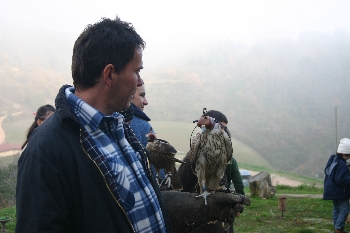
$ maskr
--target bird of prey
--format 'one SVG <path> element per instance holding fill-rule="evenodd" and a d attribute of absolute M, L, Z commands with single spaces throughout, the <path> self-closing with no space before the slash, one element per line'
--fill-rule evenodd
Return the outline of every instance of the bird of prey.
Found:
<path fill-rule="evenodd" d="M 177 175 L 177 171 L 175 166 L 175 162 L 185 163 L 184 162 L 174 157 L 177 152 L 176 149 L 166 141 L 161 139 L 157 139 L 155 135 L 152 131 L 146 135 L 147 141 L 148 141 L 146 147 L 148 151 L 149 149 L 150 155 L 150 162 L 154 167 L 157 173 L 159 179 L 159 173 L 160 169 L 164 169 L 166 176 L 160 180 L 159 185 L 161 187 L 163 183 L 168 185 L 167 191 L 172 189 L 177 190 L 182 190 L 182 185 Z"/>
<path fill-rule="evenodd" d="M 191 142 L 190 161 L 192 170 L 198 178 L 198 184 L 200 188 L 200 195 L 197 197 L 204 197 L 206 205 L 207 201 L 206 197 L 213 191 L 217 190 L 219 186 L 219 183 L 222 179 L 224 175 L 226 166 L 232 156 L 233 149 L 229 135 L 225 132 L 224 128 L 219 122 L 215 122 L 215 119 L 205 115 L 205 107 L 203 110 L 203 116 L 198 121 L 197 126 L 201 128 L 192 139 Z"/>

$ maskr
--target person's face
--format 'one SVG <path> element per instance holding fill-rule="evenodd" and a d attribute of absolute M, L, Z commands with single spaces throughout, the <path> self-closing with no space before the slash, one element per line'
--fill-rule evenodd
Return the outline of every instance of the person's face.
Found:
<path fill-rule="evenodd" d="M 342 154 L 343 159 L 345 160 L 349 160 L 350 158 L 350 154 Z"/>
<path fill-rule="evenodd" d="M 114 113 L 114 111 L 121 111 L 126 110 L 129 106 L 134 94 L 135 94 L 137 87 L 142 85 L 142 81 L 140 77 L 140 71 L 143 67 L 142 54 L 142 50 L 138 48 L 135 51 L 133 59 L 128 63 L 125 69 L 118 74 L 117 73 L 113 73 L 112 89 L 110 93 L 111 105 L 111 109 Z"/>
<path fill-rule="evenodd" d="M 39 126 L 53 114 L 55 112 L 49 111 L 48 111 L 44 119 L 43 120 L 41 119 L 37 119 L 37 122 L 38 126 Z"/>
<path fill-rule="evenodd" d="M 227 128 L 227 124 L 226 123 L 222 121 L 223 122 L 219 122 L 225 127 L 225 129 L 227 132 L 229 136 L 231 136 L 230 133 L 229 129 Z"/>
<path fill-rule="evenodd" d="M 148 105 L 148 102 L 146 98 L 145 85 L 143 85 L 138 87 L 137 88 L 135 95 L 134 93 L 134 97 L 131 101 L 134 105 L 143 111 L 145 105 Z"/>

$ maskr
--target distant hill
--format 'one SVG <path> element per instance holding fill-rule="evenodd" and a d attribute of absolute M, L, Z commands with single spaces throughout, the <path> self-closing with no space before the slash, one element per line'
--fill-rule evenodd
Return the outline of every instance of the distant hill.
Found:
<path fill-rule="evenodd" d="M 145 78 L 149 105 L 146 109 L 148 115 L 154 120 L 165 120 L 190 122 L 200 116 L 203 107 L 219 110 L 225 113 L 229 120 L 229 126 L 233 137 L 250 146 L 260 153 L 272 166 L 281 170 L 295 172 L 312 177 L 323 173 L 323 168 L 328 157 L 336 151 L 335 132 L 335 107 L 337 107 L 338 138 L 349 137 L 350 125 L 350 106 L 347 102 L 350 98 L 350 33 L 340 31 L 333 34 L 305 33 L 296 40 L 271 41 L 266 43 L 249 46 L 225 42 L 221 44 L 214 44 L 185 58 L 174 67 L 154 70 L 149 82 Z"/>
<path fill-rule="evenodd" d="M 171 60 L 164 66 L 153 67 L 147 70 L 147 65 L 141 74 L 146 84 L 146 90 L 149 104 L 146 108 L 146 112 L 153 122 L 168 122 L 191 123 L 201 115 L 203 107 L 222 111 L 229 118 L 229 127 L 233 137 L 249 147 L 263 158 L 261 163 L 265 163 L 279 170 L 293 172 L 312 177 L 318 174 L 323 174 L 323 168 L 329 155 L 335 152 L 337 143 L 335 139 L 335 107 L 337 107 L 338 141 L 344 137 L 350 137 L 350 106 L 348 102 L 350 98 L 350 34 L 344 30 L 326 34 L 307 32 L 301 35 L 295 40 L 271 40 L 261 44 L 247 45 L 230 42 L 225 40 L 188 51 L 181 60 Z M 41 43 L 35 42 L 35 36 L 29 36 L 27 42 L 37 46 L 32 51 L 22 44 L 23 40 L 9 40 L 10 38 L 0 38 L 0 43 L 6 47 L 0 53 L 0 116 L 23 110 L 34 112 L 41 104 L 52 103 L 60 86 L 71 82 L 69 69 L 70 48 L 65 47 L 59 52 L 56 47 L 61 43 L 55 43 L 50 47 L 43 47 Z M 173 126 L 160 123 L 155 130 L 161 135 L 163 131 L 174 131 Z M 65 40 L 64 35 L 51 35 L 51 40 Z M 189 143 L 190 127 L 183 136 Z M 170 136 L 167 140 L 176 142 L 176 135 Z M 246 162 L 254 163 L 253 158 Z M 187 148 L 179 147 L 182 152 Z M 20 129 L 25 131 L 27 126 Z"/>

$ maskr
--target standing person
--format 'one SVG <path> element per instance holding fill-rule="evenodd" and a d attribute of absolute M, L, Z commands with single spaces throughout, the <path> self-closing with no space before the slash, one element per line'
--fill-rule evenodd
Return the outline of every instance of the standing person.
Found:
<path fill-rule="evenodd" d="M 72 74 L 74 87 L 67 85 L 61 87 L 55 101 L 57 110 L 45 123 L 45 127 L 39 127 L 22 154 L 18 162 L 18 170 L 16 196 L 16 232 L 63 232 L 67 233 L 120 232 L 125 233 L 134 232 L 141 233 L 152 232 L 156 233 L 173 232 L 189 232 L 193 226 L 188 224 L 187 220 L 191 219 L 195 225 L 204 216 L 210 219 L 226 219 L 234 217 L 230 215 L 232 206 L 242 207 L 246 200 L 229 195 L 218 194 L 212 196 L 207 207 L 193 196 L 178 192 L 165 192 L 161 194 L 149 167 L 148 156 L 119 112 L 127 110 L 137 87 L 142 85 L 139 71 L 143 68 L 142 53 L 145 43 L 130 24 L 117 19 L 104 19 L 92 25 L 88 25 L 75 42 L 72 59 Z M 201 215 L 192 217 L 194 210 L 200 211 Z M 176 215 L 184 208 L 188 209 L 180 216 Z M 174 202 L 174 198 L 180 201 Z"/>
<path fill-rule="evenodd" d="M 193 173 L 190 162 L 190 153 L 188 152 L 183 160 L 185 163 L 180 165 L 178 171 L 178 175 L 183 186 L 183 192 L 199 193 L 198 179 L 196 175 Z M 243 182 L 239 171 L 237 163 L 234 157 L 232 157 L 225 169 L 226 182 L 226 186 L 230 187 L 231 182 L 233 183 L 236 193 L 243 195 L 245 195 Z M 226 131 L 231 136 L 227 128 L 228 121 L 225 115 L 219 111 L 213 110 L 209 110 L 206 115 L 213 118 L 224 126 Z M 225 232 L 220 222 L 213 224 L 205 224 L 199 228 L 198 228 L 196 232 Z M 233 226 L 230 226 L 229 232 L 233 232 Z"/>
<path fill-rule="evenodd" d="M 32 124 L 29 128 L 27 134 L 26 139 L 21 148 L 22 149 L 25 147 L 34 130 L 39 126 L 55 112 L 57 110 L 51 105 L 47 104 L 40 107 L 38 109 L 35 114 L 34 122 Z"/>
<path fill-rule="evenodd" d="M 332 215 L 334 226 L 334 232 L 339 233 L 346 233 L 344 230 L 346 218 L 349 213 L 350 182 L 350 172 L 346 160 L 350 159 L 350 139 L 344 138 L 340 140 L 336 155 L 331 155 L 327 163 L 324 171 L 325 175 L 324 182 L 324 191 L 323 200 L 333 200 L 333 208 Z"/>

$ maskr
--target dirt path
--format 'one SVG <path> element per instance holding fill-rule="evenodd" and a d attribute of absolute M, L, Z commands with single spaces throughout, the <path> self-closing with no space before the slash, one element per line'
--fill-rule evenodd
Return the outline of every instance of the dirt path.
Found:
<path fill-rule="evenodd" d="M 0 146 L 4 141 L 6 136 L 4 131 L 2 127 L 2 123 L 3 121 L 7 116 L 8 115 L 0 117 Z"/>
<path fill-rule="evenodd" d="M 284 177 L 274 174 L 270 174 L 271 176 L 272 185 L 276 186 L 277 184 L 282 185 L 287 185 L 293 187 L 300 186 L 298 185 L 304 184 L 300 181 L 294 180 Z M 253 176 L 259 173 L 259 172 L 254 171 L 250 171 L 252 176 Z"/>

